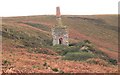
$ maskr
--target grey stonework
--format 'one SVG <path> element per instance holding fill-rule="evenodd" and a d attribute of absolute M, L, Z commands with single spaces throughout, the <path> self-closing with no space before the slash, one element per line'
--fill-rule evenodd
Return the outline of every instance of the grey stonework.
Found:
<path fill-rule="evenodd" d="M 58 7 L 56 7 L 56 15 L 57 25 L 55 25 L 52 29 L 53 43 L 53 45 L 61 44 L 62 45 L 69 45 L 68 38 L 68 31 L 66 26 L 62 24 L 62 21 L 60 12 L 60 8 Z"/>
<path fill-rule="evenodd" d="M 52 30 L 53 41 L 53 45 L 61 44 L 64 45 L 69 45 L 68 38 L 68 32 L 66 27 L 65 26 L 59 27 L 55 26 L 57 27 L 53 27 Z"/>

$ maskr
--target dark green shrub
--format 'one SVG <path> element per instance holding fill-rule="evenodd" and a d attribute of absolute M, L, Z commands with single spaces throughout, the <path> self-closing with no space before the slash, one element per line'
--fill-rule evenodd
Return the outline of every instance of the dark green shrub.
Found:
<path fill-rule="evenodd" d="M 76 46 L 78 44 L 76 43 L 70 43 L 69 46 Z"/>
<path fill-rule="evenodd" d="M 2 65 L 10 65 L 12 63 L 10 61 L 6 60 L 2 60 Z"/>
<path fill-rule="evenodd" d="M 97 55 L 96 55 L 92 53 L 84 52 L 80 51 L 82 52 L 71 52 L 67 53 L 63 59 L 65 60 L 69 60 L 82 61 L 86 60 L 90 58 L 97 58 Z"/>
<path fill-rule="evenodd" d="M 84 43 L 86 43 L 90 44 L 91 42 L 88 40 L 84 40 Z"/>
<path fill-rule="evenodd" d="M 43 65 L 43 66 L 47 66 L 48 65 L 45 61 Z"/>
<path fill-rule="evenodd" d="M 100 50 L 95 50 L 95 54 L 104 56 L 108 57 L 109 56 Z"/>
<path fill-rule="evenodd" d="M 109 61 L 111 64 L 116 65 L 117 65 L 117 60 L 113 59 L 110 58 Z"/>
<path fill-rule="evenodd" d="M 58 72 L 60 70 L 57 68 L 53 68 L 51 69 L 55 72 Z"/>
<path fill-rule="evenodd" d="M 79 52 L 79 47 L 73 46 L 67 46 L 61 45 L 57 45 L 52 48 L 59 54 L 63 56 L 64 55 L 68 53 L 69 52 Z"/>

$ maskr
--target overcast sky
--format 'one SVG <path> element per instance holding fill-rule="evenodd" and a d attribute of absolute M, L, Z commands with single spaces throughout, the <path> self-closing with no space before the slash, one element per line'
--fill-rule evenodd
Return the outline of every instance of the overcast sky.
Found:
<path fill-rule="evenodd" d="M 84 15 L 101 14 L 117 14 L 118 12 L 118 1 L 120 1 L 120 0 L 0 0 L 0 16 L 20 16 L 37 15 L 55 15 L 56 11 L 56 6 L 60 6 L 61 12 L 64 15 Z"/>

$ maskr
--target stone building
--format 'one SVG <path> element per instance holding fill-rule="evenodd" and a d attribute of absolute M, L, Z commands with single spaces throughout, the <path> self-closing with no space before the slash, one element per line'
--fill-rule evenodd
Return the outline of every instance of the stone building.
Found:
<path fill-rule="evenodd" d="M 56 7 L 56 15 L 57 25 L 53 26 L 52 31 L 53 41 L 53 45 L 61 44 L 62 45 L 69 45 L 68 38 L 68 31 L 66 26 L 62 24 L 61 16 L 60 9 L 59 7 Z"/>

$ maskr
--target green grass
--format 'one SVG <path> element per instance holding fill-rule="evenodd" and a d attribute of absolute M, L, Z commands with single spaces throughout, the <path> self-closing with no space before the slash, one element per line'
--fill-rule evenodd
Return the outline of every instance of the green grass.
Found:
<path fill-rule="evenodd" d="M 25 32 L 27 31 L 21 31 L 23 30 L 17 31 L 17 30 L 13 28 L 5 27 L 3 25 L 2 32 L 2 36 L 3 38 L 7 38 L 15 41 L 12 43 L 17 47 L 31 47 L 36 48 L 34 47 L 48 46 L 52 45 L 52 39 L 48 39 L 50 38 L 45 34 L 42 34 L 42 36 L 40 36 L 41 34 L 41 32 L 37 33 L 37 32 L 34 34 L 30 34 L 30 32 L 29 31 Z M 43 38 L 45 39 L 42 39 Z M 20 43 L 17 43 L 18 42 Z"/>
<path fill-rule="evenodd" d="M 49 30 L 51 29 L 46 26 L 41 24 L 31 23 L 27 22 L 29 23 L 24 23 L 26 24 L 37 28 L 41 29 L 45 31 L 51 31 Z"/>
<path fill-rule="evenodd" d="M 58 51 L 58 54 L 63 55 L 67 54 L 69 52 L 78 52 L 82 49 L 79 49 L 83 47 L 83 46 L 87 46 L 88 47 L 88 51 L 91 51 L 89 50 L 94 51 L 94 47 L 91 42 L 87 40 L 83 40 L 83 41 L 76 43 L 72 45 L 71 43 L 70 46 L 58 45 L 53 46 L 53 51 L 54 49 L 57 53 Z M 83 51 L 85 51 L 84 49 Z"/>

